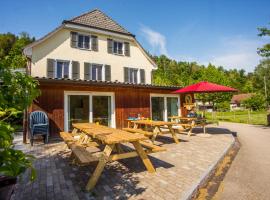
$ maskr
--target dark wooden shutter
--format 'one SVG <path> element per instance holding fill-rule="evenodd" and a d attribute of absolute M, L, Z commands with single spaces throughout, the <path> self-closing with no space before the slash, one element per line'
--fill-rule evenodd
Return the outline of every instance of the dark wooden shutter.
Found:
<path fill-rule="evenodd" d="M 140 83 L 145 84 L 145 70 L 144 69 L 140 69 Z"/>
<path fill-rule="evenodd" d="M 130 44 L 127 42 L 124 43 L 125 52 L 125 56 L 130 56 Z"/>
<path fill-rule="evenodd" d="M 110 55 L 111 54 L 113 53 L 113 40 L 111 39 L 107 39 L 107 51 Z"/>
<path fill-rule="evenodd" d="M 124 82 L 129 82 L 129 68 L 125 67 L 124 68 Z"/>
<path fill-rule="evenodd" d="M 71 38 L 70 42 L 70 46 L 74 48 L 77 48 L 78 35 L 77 32 L 71 32 L 70 40 Z"/>
<path fill-rule="evenodd" d="M 89 63 L 84 63 L 84 79 L 86 80 L 90 80 L 91 78 L 91 64 Z"/>
<path fill-rule="evenodd" d="M 53 59 L 47 59 L 47 77 L 50 78 L 54 78 L 54 70 L 55 60 Z"/>
<path fill-rule="evenodd" d="M 80 79 L 80 63 L 77 61 L 72 61 L 72 79 Z"/>
<path fill-rule="evenodd" d="M 109 65 L 105 65 L 105 81 L 111 81 L 111 66 Z"/>
<path fill-rule="evenodd" d="M 98 51 L 98 37 L 94 35 L 92 35 L 91 38 L 91 50 L 96 51 Z"/>

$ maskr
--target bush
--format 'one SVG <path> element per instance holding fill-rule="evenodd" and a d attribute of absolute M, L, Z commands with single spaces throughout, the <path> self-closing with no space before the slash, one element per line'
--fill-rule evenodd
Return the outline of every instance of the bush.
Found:
<path fill-rule="evenodd" d="M 242 102 L 246 108 L 256 111 L 257 110 L 262 110 L 266 108 L 266 102 L 265 97 L 260 94 L 256 94 L 254 95 L 253 95 L 249 98 L 245 100 Z"/>

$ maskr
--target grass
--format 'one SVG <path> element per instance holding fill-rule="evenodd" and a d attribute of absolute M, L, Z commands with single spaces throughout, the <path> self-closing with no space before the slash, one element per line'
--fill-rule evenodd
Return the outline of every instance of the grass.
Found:
<path fill-rule="evenodd" d="M 233 111 L 231 112 L 222 112 L 206 113 L 206 117 L 207 119 L 215 121 L 215 120 L 222 121 L 233 122 L 250 124 L 259 125 L 267 125 L 267 112 L 265 111 L 250 111 L 250 113 L 247 111 Z"/>

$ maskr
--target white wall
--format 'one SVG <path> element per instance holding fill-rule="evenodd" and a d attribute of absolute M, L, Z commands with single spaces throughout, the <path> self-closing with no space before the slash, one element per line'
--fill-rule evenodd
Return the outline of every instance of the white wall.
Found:
<path fill-rule="evenodd" d="M 84 79 L 84 62 L 97 63 L 102 64 L 106 64 L 111 65 L 111 80 L 113 81 L 117 80 L 123 83 L 124 79 L 124 74 L 123 67 L 132 67 L 141 69 L 145 69 L 146 83 L 151 84 L 151 72 L 154 67 L 134 41 L 128 41 L 130 44 L 130 57 L 110 54 L 107 53 L 107 38 L 110 36 L 99 34 L 94 34 L 98 36 L 98 51 L 83 50 L 70 47 L 70 30 L 66 29 L 62 29 L 49 38 L 33 47 L 32 52 L 32 63 L 31 72 L 32 76 L 46 77 L 47 73 L 47 58 L 53 59 L 72 60 L 80 62 L 80 79 Z M 121 40 L 118 38 L 112 38 L 114 39 Z M 85 33 L 84 31 L 79 33 Z M 91 34 L 90 32 L 85 34 Z"/>

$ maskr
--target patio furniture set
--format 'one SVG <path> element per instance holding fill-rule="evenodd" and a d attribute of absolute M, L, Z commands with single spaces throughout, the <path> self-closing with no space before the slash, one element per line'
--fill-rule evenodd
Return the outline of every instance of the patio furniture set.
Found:
<path fill-rule="evenodd" d="M 154 144 L 157 136 L 164 134 L 171 134 L 176 144 L 179 143 L 176 133 L 173 127 L 177 122 L 154 121 L 145 119 L 135 120 L 134 119 L 129 121 L 129 127 L 121 130 L 93 123 L 72 123 L 73 129 L 71 133 L 67 132 L 60 132 L 60 135 L 71 150 L 71 159 L 73 164 L 82 165 L 87 165 L 98 162 L 96 167 L 86 186 L 86 190 L 89 191 L 93 189 L 102 173 L 106 164 L 111 161 L 135 157 L 140 157 L 149 174 L 155 172 L 155 169 L 148 157 L 149 154 L 162 151 L 166 151 L 165 147 L 161 147 Z M 128 147 L 123 144 L 129 144 Z"/>

